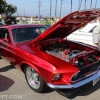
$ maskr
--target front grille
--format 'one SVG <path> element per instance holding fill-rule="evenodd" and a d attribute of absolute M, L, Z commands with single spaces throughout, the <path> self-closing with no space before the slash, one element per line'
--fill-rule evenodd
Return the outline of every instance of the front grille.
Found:
<path fill-rule="evenodd" d="M 77 77 L 73 76 L 71 79 L 71 82 L 74 82 L 79 81 L 92 75 L 96 73 L 100 68 L 100 62 L 99 61 L 94 63 L 93 63 L 87 66 L 85 66 L 79 70 L 81 71 L 79 72 Z"/>

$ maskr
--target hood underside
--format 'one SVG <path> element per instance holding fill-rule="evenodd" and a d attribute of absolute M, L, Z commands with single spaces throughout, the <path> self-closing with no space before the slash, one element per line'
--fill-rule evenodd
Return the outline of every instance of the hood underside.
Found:
<path fill-rule="evenodd" d="M 100 16 L 100 9 L 90 9 L 92 10 L 88 10 L 78 11 L 74 12 L 64 17 L 56 23 L 49 28 L 36 38 L 32 41 L 32 43 L 39 42 L 50 39 L 59 38 L 64 38 L 76 30 L 85 25 L 89 22 Z"/>

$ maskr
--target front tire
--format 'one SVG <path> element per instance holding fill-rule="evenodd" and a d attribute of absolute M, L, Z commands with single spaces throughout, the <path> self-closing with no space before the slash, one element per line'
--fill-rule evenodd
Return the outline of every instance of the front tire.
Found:
<path fill-rule="evenodd" d="M 39 93 L 44 91 L 45 90 L 47 86 L 43 79 L 41 77 L 36 71 L 35 69 L 29 66 L 26 66 L 24 71 L 25 73 L 25 77 L 29 86 L 36 92 L 40 92 Z"/>

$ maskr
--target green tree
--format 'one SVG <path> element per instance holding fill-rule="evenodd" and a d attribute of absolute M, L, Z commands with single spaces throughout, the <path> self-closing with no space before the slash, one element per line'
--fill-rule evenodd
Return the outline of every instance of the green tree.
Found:
<path fill-rule="evenodd" d="M 17 7 L 11 4 L 6 3 L 5 0 L 0 0 L 0 14 L 5 14 L 5 12 L 7 16 L 10 16 L 17 11 Z"/>
<path fill-rule="evenodd" d="M 9 17 L 10 16 L 17 11 L 17 7 L 11 4 L 7 4 L 6 7 L 6 13 Z"/>
<path fill-rule="evenodd" d="M 2 0 L 0 0 L 0 14 L 3 14 L 5 11 L 5 2 Z"/>

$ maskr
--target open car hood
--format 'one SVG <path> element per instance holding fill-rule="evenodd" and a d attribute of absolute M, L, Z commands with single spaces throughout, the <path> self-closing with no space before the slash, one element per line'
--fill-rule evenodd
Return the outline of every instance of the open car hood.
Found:
<path fill-rule="evenodd" d="M 100 16 L 100 9 L 90 9 L 92 10 L 88 10 L 78 11 L 74 12 L 64 17 L 56 23 L 49 28 L 36 38 L 32 41 L 32 43 L 35 42 L 33 43 L 39 42 L 50 39 L 59 38 L 64 38 L 76 30 L 85 25 L 89 22 Z"/>

